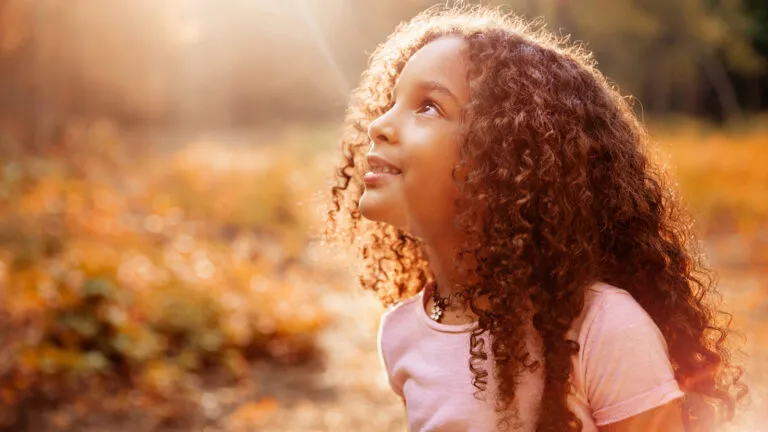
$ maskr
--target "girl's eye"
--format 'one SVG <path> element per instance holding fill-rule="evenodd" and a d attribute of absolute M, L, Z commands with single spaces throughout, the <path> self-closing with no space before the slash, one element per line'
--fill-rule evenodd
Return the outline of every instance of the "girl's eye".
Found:
<path fill-rule="evenodd" d="M 435 114 L 440 115 L 440 111 L 436 103 L 430 99 L 426 99 L 419 107 L 417 111 L 419 113 Z"/>

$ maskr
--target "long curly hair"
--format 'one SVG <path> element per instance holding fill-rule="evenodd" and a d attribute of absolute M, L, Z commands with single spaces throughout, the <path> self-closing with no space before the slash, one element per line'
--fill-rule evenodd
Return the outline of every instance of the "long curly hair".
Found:
<path fill-rule="evenodd" d="M 461 36 L 466 42 L 469 61 L 468 82 L 472 98 L 465 110 L 465 131 L 458 144 L 460 160 L 453 173 L 457 184 L 456 223 L 467 239 L 458 252 L 456 262 L 464 263 L 462 282 L 471 295 L 470 307 L 480 320 L 470 336 L 470 367 L 476 389 L 485 392 L 489 374 L 473 360 L 489 358 L 481 337 L 487 331 L 494 339 L 490 346 L 497 382 L 496 405 L 498 412 L 512 406 L 519 374 L 537 367 L 524 346 L 524 317 L 528 317 L 543 341 L 545 382 L 541 410 L 549 414 L 538 419 L 537 431 L 581 430 L 582 423 L 566 406 L 572 357 L 580 348 L 578 342 L 566 339 L 566 332 L 583 309 L 586 288 L 598 280 L 626 289 L 654 320 L 666 339 L 676 379 L 684 392 L 683 411 L 686 430 L 709 430 L 723 420 L 732 420 L 736 404 L 748 393 L 741 379 L 743 368 L 733 363 L 731 316 L 718 308 L 722 300 L 716 289 L 716 274 L 706 267 L 694 235 L 693 225 L 662 166 L 654 162 L 650 138 L 632 111 L 631 103 L 596 68 L 590 53 L 581 46 L 548 33 L 539 22 L 527 22 L 516 16 L 477 6 L 431 8 L 400 26 L 375 50 L 357 88 L 353 91 L 340 138 L 341 161 L 335 172 L 325 231 L 328 238 L 355 244 L 365 266 L 359 279 L 363 287 L 375 291 L 385 306 L 416 295 L 433 277 L 421 240 L 388 224 L 363 219 L 357 205 L 362 194 L 366 152 L 370 146 L 368 125 L 392 106 L 391 91 L 405 64 L 418 49 L 443 35 Z M 488 298 L 490 306 L 479 308 L 479 297 Z M 509 427 L 509 419 L 501 417 L 499 428 Z"/>

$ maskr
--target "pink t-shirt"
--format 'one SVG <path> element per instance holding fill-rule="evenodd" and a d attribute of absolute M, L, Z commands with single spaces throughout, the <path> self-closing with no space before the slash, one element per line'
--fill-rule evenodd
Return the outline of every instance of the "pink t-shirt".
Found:
<path fill-rule="evenodd" d="M 667 403 L 683 395 L 674 377 L 665 340 L 652 319 L 627 291 L 604 283 L 597 283 L 587 290 L 584 310 L 571 327 L 568 337 L 579 342 L 580 351 L 572 357 L 573 369 L 571 380 L 577 390 L 568 397 L 569 408 L 582 420 L 584 432 L 597 431 L 597 427 L 618 421 Z M 378 335 L 379 353 L 392 388 L 405 402 L 410 431 L 469 431 L 486 432 L 496 430 L 496 419 L 492 404 L 494 384 L 489 359 L 483 368 L 489 372 L 486 402 L 478 400 L 472 395 L 477 389 L 471 384 L 472 374 L 469 369 L 469 333 L 478 324 L 449 325 L 438 323 L 430 319 L 424 308 L 431 289 L 429 285 L 417 295 L 390 307 L 382 317 Z M 544 368 L 540 367 L 534 372 L 526 372 L 521 378 L 518 388 L 516 405 L 524 431 L 533 431 L 538 414 L 544 381 Z M 526 343 L 533 356 L 542 360 L 541 340 L 530 326 Z"/>

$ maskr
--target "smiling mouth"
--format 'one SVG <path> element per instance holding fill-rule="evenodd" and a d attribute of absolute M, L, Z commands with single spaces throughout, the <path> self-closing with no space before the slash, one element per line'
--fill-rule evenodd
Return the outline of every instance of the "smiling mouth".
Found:
<path fill-rule="evenodd" d="M 368 187 L 373 187 L 384 184 L 402 173 L 399 169 L 389 166 L 377 166 L 371 168 L 371 170 L 364 175 L 363 180 L 367 188 Z"/>
<path fill-rule="evenodd" d="M 398 169 L 391 166 L 374 166 L 373 168 L 372 166 L 370 172 L 375 173 L 380 173 L 396 175 L 401 173 L 402 172 Z"/>

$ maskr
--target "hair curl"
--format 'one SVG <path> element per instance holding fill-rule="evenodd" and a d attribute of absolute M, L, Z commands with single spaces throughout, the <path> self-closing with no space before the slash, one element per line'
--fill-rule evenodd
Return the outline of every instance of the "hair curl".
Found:
<path fill-rule="evenodd" d="M 456 223 L 467 235 L 455 262 L 465 262 L 468 253 L 478 265 L 463 269 L 473 311 L 479 316 L 479 326 L 471 334 L 470 365 L 477 390 L 486 390 L 488 372 L 475 366 L 473 360 L 488 358 L 479 336 L 488 331 L 492 336 L 491 351 L 498 378 L 497 409 L 509 408 L 515 397 L 516 379 L 527 368 L 535 368 L 523 343 L 523 317 L 530 317 L 543 342 L 546 379 L 541 410 L 549 414 L 539 419 L 537 431 L 581 430 L 581 422 L 566 406 L 572 355 L 580 350 L 577 342 L 566 339 L 566 332 L 583 309 L 585 289 L 594 282 L 603 281 L 627 290 L 653 319 L 665 337 L 676 378 L 684 392 L 684 420 L 687 430 L 709 430 L 722 419 L 732 420 L 736 403 L 748 392 L 741 379 L 743 369 L 731 362 L 731 316 L 717 308 L 721 301 L 714 272 L 706 268 L 694 237 L 693 224 L 663 169 L 651 161 L 649 137 L 620 93 L 596 68 L 591 55 L 579 45 L 553 36 L 537 24 L 481 7 L 467 6 L 431 9 L 402 24 L 375 51 L 357 89 L 352 94 L 340 140 L 342 158 L 331 194 L 325 235 L 356 243 L 366 267 L 359 279 L 363 287 L 375 291 L 385 306 L 417 294 L 433 278 L 420 240 L 389 225 L 362 218 L 357 205 L 363 191 L 364 156 L 369 146 L 368 125 L 389 109 L 391 89 L 410 56 L 426 44 L 444 35 L 460 36 L 468 43 L 470 102 L 466 108 L 466 132 L 459 144 L 460 160 L 453 173 L 457 183 Z M 476 304 L 479 296 L 488 296 L 491 306 L 483 310 Z M 468 173 L 459 181 L 458 170 Z M 528 306 L 520 299 L 531 298 Z"/>

